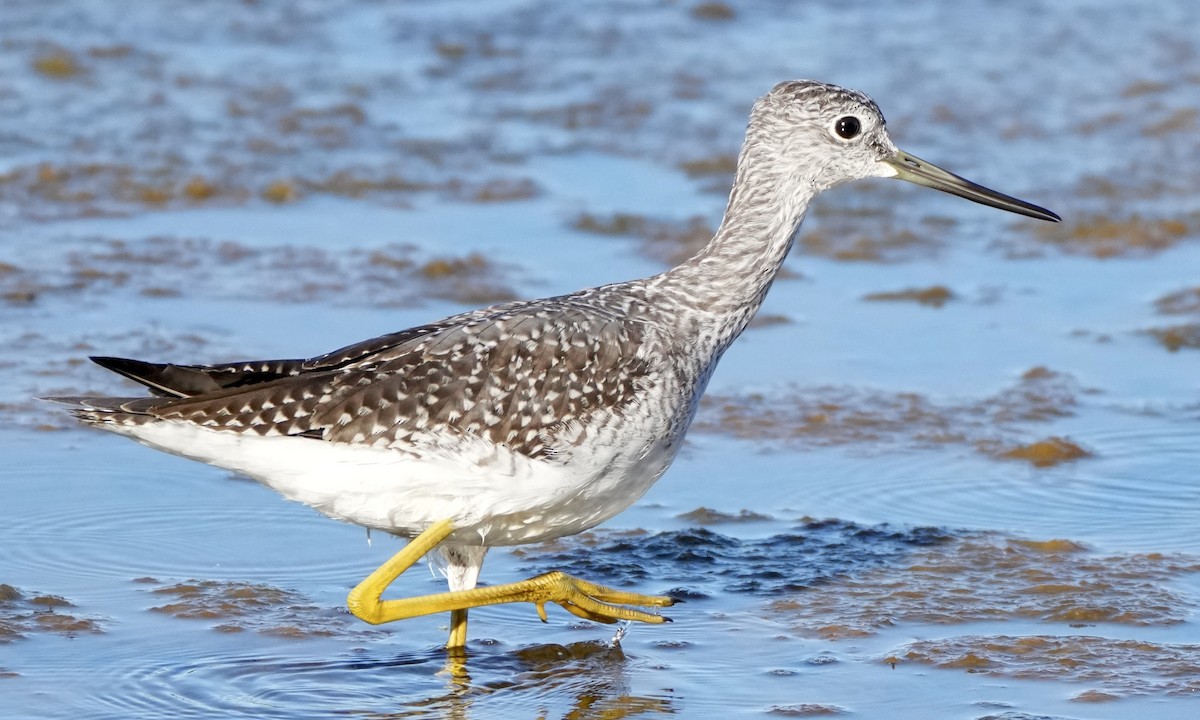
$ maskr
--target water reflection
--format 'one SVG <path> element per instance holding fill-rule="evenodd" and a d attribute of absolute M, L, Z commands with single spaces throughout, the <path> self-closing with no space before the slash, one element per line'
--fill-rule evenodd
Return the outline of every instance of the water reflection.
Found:
<path fill-rule="evenodd" d="M 446 718 L 462 720 L 512 716 L 547 718 L 603 718 L 612 720 L 649 714 L 675 714 L 673 698 L 640 696 L 631 691 L 630 675 L 646 669 L 618 648 L 600 642 L 582 642 L 565 645 L 550 644 L 507 650 L 486 646 L 450 655 L 439 649 L 377 657 L 342 657 L 328 660 L 308 661 L 261 656 L 229 658 L 210 657 L 185 664 L 156 667 L 116 684 L 104 701 L 107 716 L 167 717 L 196 716 L 293 718 L 332 713 L 364 718 Z"/>
<path fill-rule="evenodd" d="M 482 655 L 467 649 L 449 654 L 442 676 L 448 680 L 443 694 L 412 702 L 406 709 L 393 713 L 369 713 L 366 717 L 385 718 L 443 717 L 459 720 L 475 717 L 492 717 L 497 708 L 482 702 L 482 698 L 492 698 L 506 706 L 528 708 L 536 706 L 536 718 L 599 718 L 615 720 L 648 714 L 675 714 L 672 698 L 638 696 L 631 693 L 628 674 L 632 664 L 619 646 L 595 642 L 580 642 L 566 645 L 548 644 L 531 646 L 501 655 Z M 492 694 L 504 690 L 503 697 Z"/>

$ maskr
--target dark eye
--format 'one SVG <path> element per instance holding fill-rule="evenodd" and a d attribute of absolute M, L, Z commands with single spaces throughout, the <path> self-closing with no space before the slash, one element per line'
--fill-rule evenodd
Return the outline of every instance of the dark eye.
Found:
<path fill-rule="evenodd" d="M 859 135 L 861 128 L 861 124 L 857 117 L 850 116 L 846 116 L 837 120 L 835 124 L 835 130 L 840 137 L 846 139 L 851 139 Z"/>

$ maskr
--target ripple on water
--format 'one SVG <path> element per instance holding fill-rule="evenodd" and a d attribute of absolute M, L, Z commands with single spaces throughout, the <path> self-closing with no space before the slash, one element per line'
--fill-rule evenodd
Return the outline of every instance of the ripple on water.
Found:
<path fill-rule="evenodd" d="M 598 643 L 577 643 L 569 645 L 544 645 L 512 650 L 497 646 L 471 650 L 468 664 L 457 663 L 441 650 L 386 654 L 382 647 L 340 653 L 338 657 L 317 660 L 254 654 L 214 655 L 190 660 L 144 664 L 124 677 L 115 678 L 99 701 L 106 716 L 152 718 L 166 717 L 291 718 L 336 714 L 417 718 L 526 716 L 534 706 L 555 715 L 617 718 L 675 713 L 670 696 L 637 696 L 629 690 L 629 673 L 646 670 L 619 649 Z"/>
<path fill-rule="evenodd" d="M 63 479 L 64 468 L 22 468 L 22 483 L 40 483 L 38 494 L 22 500 L 20 511 L 8 514 L 0 538 L 5 544 L 5 571 L 18 576 L 130 580 L 146 576 L 172 578 L 207 577 L 218 567 L 223 577 L 294 582 L 299 575 L 313 582 L 341 585 L 354 579 L 354 570 L 348 571 L 344 545 L 311 541 L 311 532 L 339 532 L 338 528 L 305 509 L 249 486 L 199 469 L 193 472 L 170 468 L 162 472 L 130 471 L 117 460 L 110 465 L 98 463 L 87 469 L 87 477 Z M 298 528 L 303 526 L 307 532 L 302 566 L 277 560 L 295 555 Z"/>
<path fill-rule="evenodd" d="M 1195 428 L 1177 423 L 1153 423 L 1154 427 L 1072 433 L 1072 437 L 1095 452 L 1095 458 L 1071 465 L 1044 469 L 983 462 L 971 457 L 948 458 L 944 452 L 912 451 L 894 453 L 885 464 L 836 458 L 818 477 L 798 478 L 808 506 L 848 517 L 885 518 L 892 521 L 1001 528 L 1025 534 L 1067 536 L 1123 549 L 1200 551 L 1200 537 L 1192 531 L 1200 519 L 1200 483 L 1195 482 L 1194 469 L 1200 466 L 1200 446 L 1195 441 Z"/>
<path fill-rule="evenodd" d="M 332 551 L 329 557 L 315 561 L 307 557 L 303 568 L 298 570 L 282 563 L 241 565 L 236 561 L 246 558 L 245 544 L 264 541 L 257 535 L 272 525 L 289 520 L 289 512 L 269 507 L 206 508 L 199 506 L 140 503 L 121 512 L 119 516 L 99 514 L 84 508 L 52 508 L 45 515 L 14 518 L 10 530 L 26 540 L 6 551 L 6 564 L 11 568 L 36 568 L 39 573 L 58 573 L 70 577 L 115 578 L 126 580 L 147 575 L 174 577 L 202 574 L 219 565 L 224 572 L 266 579 L 296 576 L 297 572 L 315 581 L 344 582 L 348 579 L 345 560 Z"/>
<path fill-rule="evenodd" d="M 364 712 L 386 712 L 396 707 L 395 688 L 433 690 L 431 677 L 440 667 L 434 653 L 401 655 L 382 660 L 350 655 L 313 661 L 280 655 L 260 655 L 247 653 L 182 659 L 174 657 L 126 665 L 129 674 L 111 680 L 106 691 L 93 700 L 113 717 L 244 717 L 289 718 L 309 716 L 324 709 L 358 707 Z"/>

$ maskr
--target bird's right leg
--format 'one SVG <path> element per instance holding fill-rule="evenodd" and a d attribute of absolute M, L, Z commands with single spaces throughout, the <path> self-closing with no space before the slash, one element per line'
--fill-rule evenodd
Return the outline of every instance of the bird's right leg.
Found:
<path fill-rule="evenodd" d="M 348 595 L 347 605 L 352 614 L 368 623 L 375 624 L 441 611 L 434 609 L 423 612 L 417 611 L 402 615 L 387 611 L 388 605 L 397 601 L 384 601 L 380 598 L 385 589 L 405 571 L 452 533 L 455 527 L 450 519 L 444 519 L 432 525 L 412 540 L 391 558 L 358 584 Z"/>

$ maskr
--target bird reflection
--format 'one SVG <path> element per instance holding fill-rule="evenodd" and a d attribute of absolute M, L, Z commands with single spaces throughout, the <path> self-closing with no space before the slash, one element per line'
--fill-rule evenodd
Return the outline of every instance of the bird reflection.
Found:
<path fill-rule="evenodd" d="M 407 703 L 393 712 L 350 713 L 367 718 L 445 718 L 449 720 L 485 719 L 504 715 L 502 707 L 520 708 L 539 720 L 554 718 L 616 720 L 650 714 L 675 714 L 675 708 L 670 697 L 645 697 L 631 694 L 628 675 L 635 669 L 620 647 L 593 641 L 563 645 L 553 644 L 537 645 L 497 654 L 460 648 L 447 654 L 442 676 L 445 680 L 445 692 Z"/>

